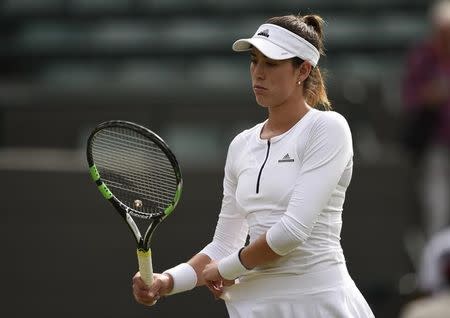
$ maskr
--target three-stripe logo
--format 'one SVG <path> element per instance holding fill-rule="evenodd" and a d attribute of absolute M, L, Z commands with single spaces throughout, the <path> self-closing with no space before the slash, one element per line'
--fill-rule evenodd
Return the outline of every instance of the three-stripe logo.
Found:
<path fill-rule="evenodd" d="M 287 153 L 282 159 L 278 160 L 279 163 L 286 162 L 294 162 L 294 159 L 290 157 L 291 156 Z"/>

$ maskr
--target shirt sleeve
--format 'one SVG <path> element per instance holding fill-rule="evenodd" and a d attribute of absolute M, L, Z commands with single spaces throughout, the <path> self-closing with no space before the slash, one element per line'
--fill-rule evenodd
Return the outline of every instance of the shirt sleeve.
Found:
<path fill-rule="evenodd" d="M 276 254 L 285 255 L 307 240 L 319 215 L 329 200 L 353 154 L 351 132 L 345 119 L 337 113 L 331 112 L 324 114 L 315 122 L 306 145 L 300 174 L 295 185 L 286 211 L 280 220 L 269 229 L 266 235 L 267 243 Z"/>
<path fill-rule="evenodd" d="M 248 232 L 248 227 L 247 222 L 243 214 L 239 212 L 235 196 L 237 184 L 237 175 L 233 166 L 235 159 L 234 155 L 238 153 L 237 137 L 230 144 L 227 156 L 225 167 L 223 186 L 223 196 L 221 210 L 212 242 L 211 242 L 199 252 L 207 255 L 214 260 L 219 260 L 233 253 L 244 245 Z"/>

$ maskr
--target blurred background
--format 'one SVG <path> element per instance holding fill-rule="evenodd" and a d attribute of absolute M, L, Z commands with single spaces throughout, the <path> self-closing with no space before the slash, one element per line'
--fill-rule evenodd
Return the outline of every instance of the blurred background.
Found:
<path fill-rule="evenodd" d="M 225 306 L 203 289 L 161 300 L 159 304 L 149 309 L 134 303 L 131 291 L 131 279 L 137 268 L 134 240 L 112 207 L 101 197 L 90 179 L 84 153 L 87 135 L 98 123 L 111 119 L 131 120 L 150 127 L 167 141 L 179 159 L 184 177 L 185 191 L 176 212 L 160 226 L 153 240 L 154 269 L 160 271 L 184 261 L 202 248 L 212 237 L 220 206 L 223 170 L 228 144 L 236 133 L 265 119 L 266 113 L 255 103 L 249 79 L 249 55 L 232 53 L 231 45 L 237 38 L 250 36 L 268 17 L 292 13 L 317 13 L 325 18 L 327 56 L 321 60 L 321 68 L 327 70 L 329 96 L 335 109 L 348 119 L 353 133 L 355 152 L 354 176 L 345 204 L 342 243 L 350 273 L 370 304 L 377 317 L 396 317 L 415 289 L 414 271 L 423 237 L 419 197 L 416 187 L 418 176 L 416 168 L 401 145 L 404 114 L 401 88 L 409 49 L 430 33 L 427 0 L 276 0 L 197 0 L 2 0 L 0 4 L 1 29 L 0 64 L 0 173 L 2 201 L 0 231 L 3 252 L 0 263 L 2 302 L 0 316 L 5 317 L 204 317 L 226 317 Z"/>

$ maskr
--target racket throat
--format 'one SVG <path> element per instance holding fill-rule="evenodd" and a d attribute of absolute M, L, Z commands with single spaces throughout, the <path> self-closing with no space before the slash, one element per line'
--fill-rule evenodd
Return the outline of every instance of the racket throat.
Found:
<path fill-rule="evenodd" d="M 153 234 L 156 228 L 159 224 L 161 221 L 161 219 L 155 219 L 147 230 L 143 237 L 143 238 L 140 239 L 138 243 L 138 248 L 141 248 L 145 250 L 149 250 L 150 242 Z"/>

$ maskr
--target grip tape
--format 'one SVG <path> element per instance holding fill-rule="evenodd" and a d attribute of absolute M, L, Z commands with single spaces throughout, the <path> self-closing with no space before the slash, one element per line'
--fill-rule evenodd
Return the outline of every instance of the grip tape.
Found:
<path fill-rule="evenodd" d="M 151 250 L 145 251 L 141 249 L 138 249 L 137 252 L 139 267 L 141 278 L 146 284 L 146 285 L 150 287 L 152 285 L 153 281 L 153 271 L 151 254 Z"/>

